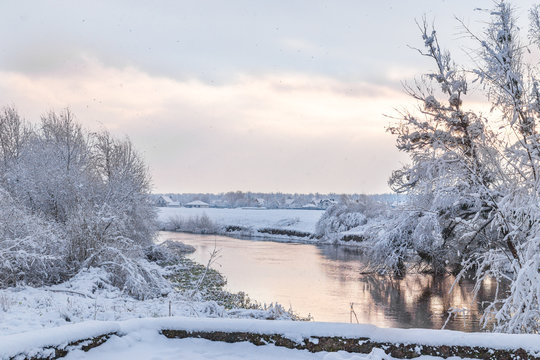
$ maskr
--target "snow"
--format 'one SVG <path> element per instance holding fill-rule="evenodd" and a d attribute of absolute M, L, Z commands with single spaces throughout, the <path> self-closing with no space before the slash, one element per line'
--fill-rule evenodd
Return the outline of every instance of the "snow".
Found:
<path fill-rule="evenodd" d="M 151 331 L 139 331 L 124 337 L 114 337 L 101 346 L 86 353 L 79 350 L 68 355 L 65 359 L 105 359 L 115 360 L 120 358 L 139 359 L 180 359 L 201 360 L 214 359 L 219 360 L 244 359 L 273 360 L 277 358 L 296 360 L 311 359 L 337 360 L 344 359 L 356 360 L 367 359 L 375 360 L 380 359 L 391 359 L 378 349 L 374 350 L 372 354 L 367 355 L 359 354 L 352 354 L 342 351 L 335 353 L 322 352 L 313 354 L 305 350 L 293 350 L 272 345 L 256 346 L 247 342 L 229 344 L 221 342 L 214 342 L 202 339 L 168 339 Z"/>
<path fill-rule="evenodd" d="M 174 217 L 191 218 L 205 214 L 218 225 L 227 226 L 231 225 L 245 227 L 253 229 L 270 228 L 293 230 L 304 232 L 315 233 L 315 225 L 324 212 L 324 210 L 273 209 L 266 209 L 216 208 L 159 208 L 158 218 L 161 223 L 163 223 Z"/>
<path fill-rule="evenodd" d="M 184 205 L 189 206 L 209 206 L 209 204 L 205 202 L 199 200 L 195 200 L 195 201 L 190 202 Z"/>
<path fill-rule="evenodd" d="M 418 329 L 387 329 L 374 326 L 353 324 L 257 320 L 247 319 L 223 319 L 169 317 L 159 318 L 134 319 L 123 321 L 90 321 L 48 329 L 44 329 L 0 337 L 0 358 L 8 358 L 22 353 L 36 354 L 39 348 L 53 345 L 66 344 L 75 340 L 90 338 L 97 335 L 115 332 L 120 336 L 114 336 L 103 345 L 85 354 L 81 352 L 73 352 L 67 359 L 87 358 L 91 359 L 116 358 L 170 358 L 175 354 L 191 359 L 241 359 L 249 355 L 250 358 L 276 358 L 280 356 L 291 359 L 317 358 L 326 359 L 354 358 L 359 359 L 386 359 L 391 358 L 376 350 L 369 355 L 355 355 L 342 352 L 333 354 L 324 353 L 310 354 L 304 351 L 282 349 L 270 345 L 259 347 L 246 343 L 228 344 L 192 339 L 168 339 L 158 334 L 161 329 L 201 331 L 247 332 L 265 334 L 280 334 L 297 341 L 318 336 L 368 337 L 374 341 L 400 343 L 414 343 L 422 345 L 445 345 L 480 346 L 498 349 L 512 349 L 523 348 L 531 352 L 540 352 L 540 335 L 528 335 L 481 333 L 465 333 L 454 331 Z"/>
<path fill-rule="evenodd" d="M 424 345 L 441 345 L 482 346 L 497 349 L 512 349 L 523 348 L 530 351 L 540 352 L 540 335 L 522 334 L 468 333 L 448 330 L 380 328 L 374 325 L 337 323 L 285 321 L 276 320 L 272 321 L 247 319 L 233 319 L 183 318 L 164 318 L 160 319 L 144 319 L 127 321 L 124 328 L 139 328 L 145 326 L 156 326 L 169 329 L 186 329 L 194 331 L 214 331 L 249 332 L 263 334 L 281 334 L 292 340 L 300 341 L 305 338 L 316 336 L 338 336 L 350 338 L 359 337 L 365 337 L 377 342 L 408 343 L 414 343 Z"/>
<path fill-rule="evenodd" d="M 105 270 L 92 268 L 82 272 L 67 282 L 53 286 L 37 288 L 29 287 L 19 287 L 0 290 L 0 336 L 54 327 L 91 320 L 111 321 L 138 318 L 153 318 L 169 316 L 169 302 L 173 316 L 184 316 L 254 318 L 264 317 L 268 315 L 277 316 L 275 312 L 280 310 L 271 306 L 267 310 L 237 309 L 228 310 L 212 301 L 201 301 L 187 297 L 177 292 L 172 292 L 166 296 L 142 300 L 137 300 L 124 294 L 121 290 L 107 283 Z"/>
<path fill-rule="evenodd" d="M 12 357 L 21 354 L 36 355 L 41 348 L 54 345 L 67 344 L 74 341 L 90 338 L 104 334 L 115 332 L 121 333 L 121 328 L 119 323 L 111 322 L 91 321 L 87 322 L 58 327 L 50 329 L 43 329 L 22 333 L 9 335 L 0 337 L 0 358 L 3 359 Z"/>

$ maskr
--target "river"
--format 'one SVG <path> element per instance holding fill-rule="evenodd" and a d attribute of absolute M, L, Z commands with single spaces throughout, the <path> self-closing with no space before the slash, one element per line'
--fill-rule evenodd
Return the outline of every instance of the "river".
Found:
<path fill-rule="evenodd" d="M 463 281 L 449 293 L 454 280 L 451 276 L 439 277 L 423 274 L 412 274 L 398 280 L 386 277 L 361 274 L 365 268 L 365 260 L 357 248 L 345 246 L 302 244 L 255 240 L 244 240 L 224 236 L 161 232 L 161 240 L 172 239 L 194 246 L 196 251 L 188 256 L 199 263 L 206 264 L 214 247 L 219 251 L 219 257 L 213 267 L 227 277 L 227 289 L 233 292 L 244 291 L 253 299 L 265 303 L 277 302 L 304 316 L 310 314 L 316 321 L 349 322 L 369 323 L 382 327 L 441 329 L 448 317 L 448 308 L 468 309 L 451 317 L 446 326 L 448 330 L 479 331 L 479 301 L 490 299 L 495 290 L 494 284 L 486 280 L 479 292 L 478 299 L 474 302 L 472 293 L 474 285 L 471 281 Z M 350 312 L 352 302 L 354 313 Z"/>

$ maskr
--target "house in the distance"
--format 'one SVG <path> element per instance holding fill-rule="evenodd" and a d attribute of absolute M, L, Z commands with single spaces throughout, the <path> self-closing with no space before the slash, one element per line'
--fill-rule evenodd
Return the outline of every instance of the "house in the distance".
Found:
<path fill-rule="evenodd" d="M 197 200 L 184 204 L 184 207 L 189 208 L 208 208 L 209 206 L 209 204 L 199 200 Z"/>
<path fill-rule="evenodd" d="M 156 202 L 156 205 L 160 207 L 180 207 L 180 206 L 179 202 L 174 201 L 168 196 L 163 195 L 159 197 Z"/>

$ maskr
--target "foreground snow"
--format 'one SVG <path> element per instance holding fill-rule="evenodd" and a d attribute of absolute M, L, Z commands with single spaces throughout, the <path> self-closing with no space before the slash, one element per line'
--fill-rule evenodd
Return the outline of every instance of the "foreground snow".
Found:
<path fill-rule="evenodd" d="M 86 353 L 79 350 L 68 355 L 65 359 L 89 359 L 104 360 L 109 359 L 113 360 L 120 359 L 150 359 L 175 360 L 179 359 L 200 360 L 205 360 L 209 359 L 218 360 L 247 359 L 268 360 L 274 360 L 278 358 L 294 360 L 311 359 L 338 360 L 345 359 L 355 360 L 368 359 L 374 360 L 391 359 L 380 349 L 375 349 L 371 355 L 352 354 L 342 351 L 335 353 L 322 352 L 318 353 L 311 353 L 306 350 L 292 350 L 272 345 L 256 346 L 247 342 L 231 344 L 200 339 L 168 339 L 152 331 L 138 331 L 123 337 L 113 337 L 103 345 Z"/>
<path fill-rule="evenodd" d="M 246 332 L 264 334 L 280 334 L 294 341 L 317 336 L 340 336 L 348 338 L 369 337 L 372 341 L 426 345 L 445 345 L 478 346 L 496 349 L 515 349 L 522 348 L 528 351 L 540 353 L 540 335 L 518 335 L 483 333 L 466 333 L 454 331 L 418 329 L 387 329 L 374 326 L 336 323 L 249 320 L 245 319 L 223 319 L 168 317 L 167 318 L 137 319 L 117 322 L 113 321 L 92 321 L 0 337 L 0 358 L 8 358 L 19 354 L 38 355 L 43 347 L 64 344 L 113 332 L 119 335 L 111 338 L 105 344 L 93 349 L 89 353 L 73 352 L 69 358 L 131 358 L 135 359 L 152 358 L 171 358 L 175 354 L 190 359 L 209 359 L 276 358 L 281 357 L 291 359 L 318 358 L 323 359 L 392 359 L 376 348 L 370 355 L 359 355 L 342 352 L 331 354 L 323 352 L 314 354 L 297 350 L 289 350 L 268 345 L 260 347 L 245 343 L 229 344 L 191 339 L 168 339 L 158 333 L 163 329 L 176 330 L 203 331 Z"/>

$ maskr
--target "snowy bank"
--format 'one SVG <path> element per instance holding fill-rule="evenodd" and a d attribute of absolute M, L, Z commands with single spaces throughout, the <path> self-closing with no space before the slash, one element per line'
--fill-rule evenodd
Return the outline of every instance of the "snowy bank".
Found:
<path fill-rule="evenodd" d="M 388 351 L 393 344 L 410 344 L 408 348 L 420 355 L 435 347 L 443 357 L 452 347 L 482 349 L 482 356 L 489 354 L 497 356 L 497 351 L 510 351 L 511 353 L 526 352 L 531 356 L 540 356 L 540 335 L 523 335 L 484 333 L 467 333 L 445 330 L 407 329 L 389 329 L 368 325 L 331 323 L 254 320 L 248 319 L 218 319 L 174 317 L 135 319 L 117 322 L 111 321 L 90 321 L 48 329 L 44 329 L 0 337 L 0 358 L 5 359 L 19 355 L 27 355 L 34 356 L 44 349 L 54 347 L 64 348 L 78 340 L 95 338 L 101 335 L 111 334 L 120 337 L 136 332 L 147 331 L 151 333 L 161 333 L 170 338 L 181 337 L 200 337 L 204 338 L 204 334 L 231 335 L 243 336 L 245 340 L 259 344 L 272 343 L 276 345 L 299 349 L 312 347 L 328 342 L 328 338 L 340 338 L 344 344 L 360 346 L 370 342 Z M 333 347 L 331 351 L 344 350 Z M 268 336 L 253 337 L 249 334 Z"/>
<path fill-rule="evenodd" d="M 0 290 L 0 336 L 62 326 L 69 324 L 85 322 L 89 320 L 108 321 L 121 321 L 134 318 L 156 318 L 169 316 L 196 317 L 255 318 L 290 319 L 289 313 L 278 304 L 271 304 L 265 307 L 248 309 L 225 306 L 218 301 L 208 299 L 200 292 L 191 296 L 191 291 L 172 291 L 165 296 L 139 300 L 126 295 L 119 289 L 109 284 L 107 280 L 107 273 L 102 269 L 91 268 L 81 273 L 64 283 L 47 287 L 14 287 Z M 211 278 L 207 275 L 207 282 Z M 188 290 L 190 285 L 185 285 Z"/>
<path fill-rule="evenodd" d="M 276 239 L 285 239 L 307 241 L 319 241 L 312 238 L 316 224 L 324 212 L 323 210 L 274 209 L 210 208 L 158 208 L 158 220 L 164 230 L 175 230 L 191 232 L 214 233 L 225 235 L 260 237 Z"/>

